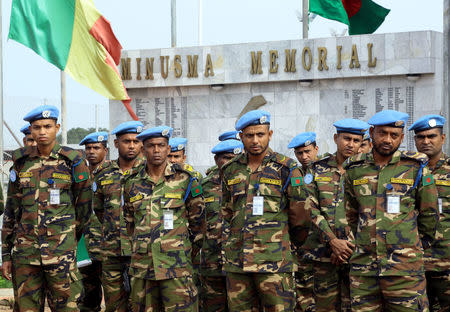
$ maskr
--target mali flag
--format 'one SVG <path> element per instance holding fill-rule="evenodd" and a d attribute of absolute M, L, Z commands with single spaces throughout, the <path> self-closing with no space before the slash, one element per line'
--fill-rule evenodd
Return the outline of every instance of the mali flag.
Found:
<path fill-rule="evenodd" d="M 375 32 L 384 21 L 390 10 L 383 7 L 370 0 L 310 0 L 310 6 L 309 11 L 325 18 L 335 20 L 349 25 L 349 35 L 367 34 Z"/>
<path fill-rule="evenodd" d="M 120 61 L 121 47 L 112 30 L 109 22 L 96 9 L 92 0 L 13 0 L 11 12 L 10 28 L 8 37 L 30 48 L 43 58 L 71 76 L 74 80 L 88 87 L 109 99 L 122 100 L 133 119 L 138 119 L 129 105 L 130 101 L 117 67 Z"/>

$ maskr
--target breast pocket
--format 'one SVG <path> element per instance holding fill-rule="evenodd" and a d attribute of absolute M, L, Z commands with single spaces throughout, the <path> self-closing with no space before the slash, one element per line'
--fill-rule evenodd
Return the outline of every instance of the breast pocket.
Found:
<path fill-rule="evenodd" d="M 281 185 L 267 184 L 260 184 L 260 195 L 264 197 L 264 212 L 272 213 L 276 213 L 280 211 L 281 209 L 281 202 L 282 194 Z"/>
<path fill-rule="evenodd" d="M 20 191 L 17 195 L 21 201 L 22 205 L 25 206 L 30 206 L 35 204 L 36 202 L 35 194 L 36 186 L 34 182 L 31 178 L 20 178 L 19 184 L 20 186 Z"/>
<path fill-rule="evenodd" d="M 407 184 L 391 183 L 392 188 L 386 190 L 386 212 L 388 212 L 388 208 L 387 205 L 389 204 L 388 197 L 399 197 L 400 201 L 399 213 L 409 213 L 414 207 L 415 197 L 413 193 L 414 192 L 413 185 Z"/>
<path fill-rule="evenodd" d="M 53 185 L 49 186 L 49 191 L 50 193 L 50 189 L 54 188 L 59 190 L 59 202 L 60 202 L 59 206 L 70 206 L 73 200 L 73 195 L 71 191 L 71 183 L 70 181 L 62 180 L 55 180 Z"/>
<path fill-rule="evenodd" d="M 235 203 L 239 201 L 241 199 L 246 196 L 246 184 L 242 182 L 241 183 L 235 184 L 230 186 L 231 196 L 232 196 L 231 199 L 233 203 Z"/>

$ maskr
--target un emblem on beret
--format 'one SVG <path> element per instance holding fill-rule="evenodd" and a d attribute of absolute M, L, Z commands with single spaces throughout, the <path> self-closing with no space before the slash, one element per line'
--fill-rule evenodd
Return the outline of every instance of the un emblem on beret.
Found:
<path fill-rule="evenodd" d="M 395 122 L 395 126 L 396 126 L 398 127 L 403 126 L 404 122 L 401 120 L 399 120 Z"/>
<path fill-rule="evenodd" d="M 100 142 L 104 140 L 104 136 L 100 135 L 101 136 L 98 136 L 97 140 L 98 138 L 98 142 Z"/>
<path fill-rule="evenodd" d="M 167 137 L 169 133 L 169 130 L 168 129 L 164 129 L 161 134 L 163 134 L 161 135 Z"/>
<path fill-rule="evenodd" d="M 312 141 L 309 140 L 305 141 L 304 145 L 305 147 L 310 145 L 312 143 L 310 142 Z"/>
<path fill-rule="evenodd" d="M 237 133 L 236 134 L 236 139 L 239 140 L 240 140 L 239 132 Z"/>
<path fill-rule="evenodd" d="M 137 134 L 138 133 L 141 133 L 142 131 L 142 126 L 138 126 L 136 129 Z"/>
<path fill-rule="evenodd" d="M 182 150 L 184 147 L 184 145 L 183 144 L 179 144 L 177 147 L 178 150 Z"/>
<path fill-rule="evenodd" d="M 46 110 L 47 111 L 43 111 L 42 114 L 43 117 L 46 118 L 50 117 L 51 113 L 50 111 Z"/>
<path fill-rule="evenodd" d="M 236 155 L 240 153 L 241 153 L 241 148 L 237 147 L 235 149 L 234 147 L 233 153 Z"/>
<path fill-rule="evenodd" d="M 267 122 L 267 116 L 264 116 L 260 117 L 260 123 L 263 124 Z"/>
<path fill-rule="evenodd" d="M 435 127 L 437 123 L 436 124 L 436 119 L 430 119 L 428 122 L 429 126 L 433 128 L 434 127 Z"/>

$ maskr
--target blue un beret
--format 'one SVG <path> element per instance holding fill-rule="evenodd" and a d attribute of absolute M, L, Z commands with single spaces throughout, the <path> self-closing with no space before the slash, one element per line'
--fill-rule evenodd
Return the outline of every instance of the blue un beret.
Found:
<path fill-rule="evenodd" d="M 27 124 L 23 126 L 20 130 L 24 135 L 32 134 L 31 133 L 29 129 L 30 125 L 30 124 Z"/>
<path fill-rule="evenodd" d="M 226 153 L 232 153 L 236 155 L 242 153 L 243 149 L 243 144 L 241 141 L 233 139 L 229 139 L 229 140 L 222 141 L 215 146 L 214 147 L 211 151 L 213 154 Z"/>
<path fill-rule="evenodd" d="M 129 121 L 120 124 L 110 133 L 113 135 L 119 135 L 129 133 L 138 133 L 138 134 L 142 132 L 144 126 L 142 122 L 138 121 Z"/>
<path fill-rule="evenodd" d="M 52 105 L 44 105 L 36 108 L 29 112 L 23 119 L 28 122 L 31 123 L 34 121 L 44 119 L 52 119 L 57 120 L 59 115 L 59 111 L 58 108 Z"/>
<path fill-rule="evenodd" d="M 370 140 L 370 134 L 369 129 L 364 133 L 363 137 L 363 141 L 368 140 Z"/>
<path fill-rule="evenodd" d="M 241 117 L 237 122 L 235 127 L 237 131 L 240 131 L 248 126 L 255 125 L 266 124 L 270 124 L 270 119 L 271 115 L 267 112 L 262 110 L 254 110 L 248 112 Z"/>
<path fill-rule="evenodd" d="M 157 126 L 159 127 L 154 127 L 146 130 L 136 136 L 139 140 L 144 141 L 150 138 L 163 137 L 170 138 L 172 134 L 173 130 L 173 128 L 166 126 Z"/>
<path fill-rule="evenodd" d="M 314 132 L 304 132 L 294 137 L 290 143 L 289 142 L 288 148 L 295 148 L 305 146 L 305 147 L 310 145 L 311 144 L 316 141 L 316 133 Z"/>
<path fill-rule="evenodd" d="M 185 138 L 172 138 L 169 140 L 169 144 L 171 147 L 171 152 L 182 151 L 180 150 L 185 150 L 187 143 L 187 139 Z"/>
<path fill-rule="evenodd" d="M 337 133 L 342 132 L 356 134 L 363 135 L 370 126 L 369 124 L 361 120 L 348 118 L 349 119 L 343 119 L 338 121 L 333 124 L 336 128 Z"/>
<path fill-rule="evenodd" d="M 240 133 L 242 132 L 240 131 L 228 131 L 223 133 L 218 137 L 219 141 L 223 141 L 232 139 L 239 140 L 240 140 L 239 132 Z"/>
<path fill-rule="evenodd" d="M 422 117 L 417 120 L 410 126 L 408 130 L 413 130 L 416 132 L 420 132 L 426 130 L 428 130 L 434 128 L 442 128 L 447 120 L 442 116 L 438 115 L 427 115 Z"/>
<path fill-rule="evenodd" d="M 87 135 L 80 141 L 79 145 L 83 145 L 91 143 L 97 143 L 106 142 L 108 139 L 108 133 L 106 132 L 95 132 Z"/>
<path fill-rule="evenodd" d="M 409 115 L 405 113 L 396 111 L 394 110 L 384 110 L 377 113 L 369 119 L 368 123 L 373 126 L 389 126 L 403 128 L 406 124 L 409 118 Z"/>

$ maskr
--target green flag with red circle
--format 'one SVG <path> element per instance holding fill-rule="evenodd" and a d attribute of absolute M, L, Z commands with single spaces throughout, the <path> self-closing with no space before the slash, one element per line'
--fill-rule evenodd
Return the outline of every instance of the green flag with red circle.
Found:
<path fill-rule="evenodd" d="M 422 178 L 422 182 L 423 186 L 426 186 L 434 183 L 434 179 L 432 175 L 427 175 Z"/>
<path fill-rule="evenodd" d="M 191 193 L 192 197 L 195 197 L 201 195 L 203 193 L 202 188 L 202 187 L 200 184 L 196 186 L 191 189 Z"/>
<path fill-rule="evenodd" d="M 292 177 L 291 180 L 291 185 L 294 186 L 301 186 L 303 183 L 303 178 L 301 177 Z"/>

